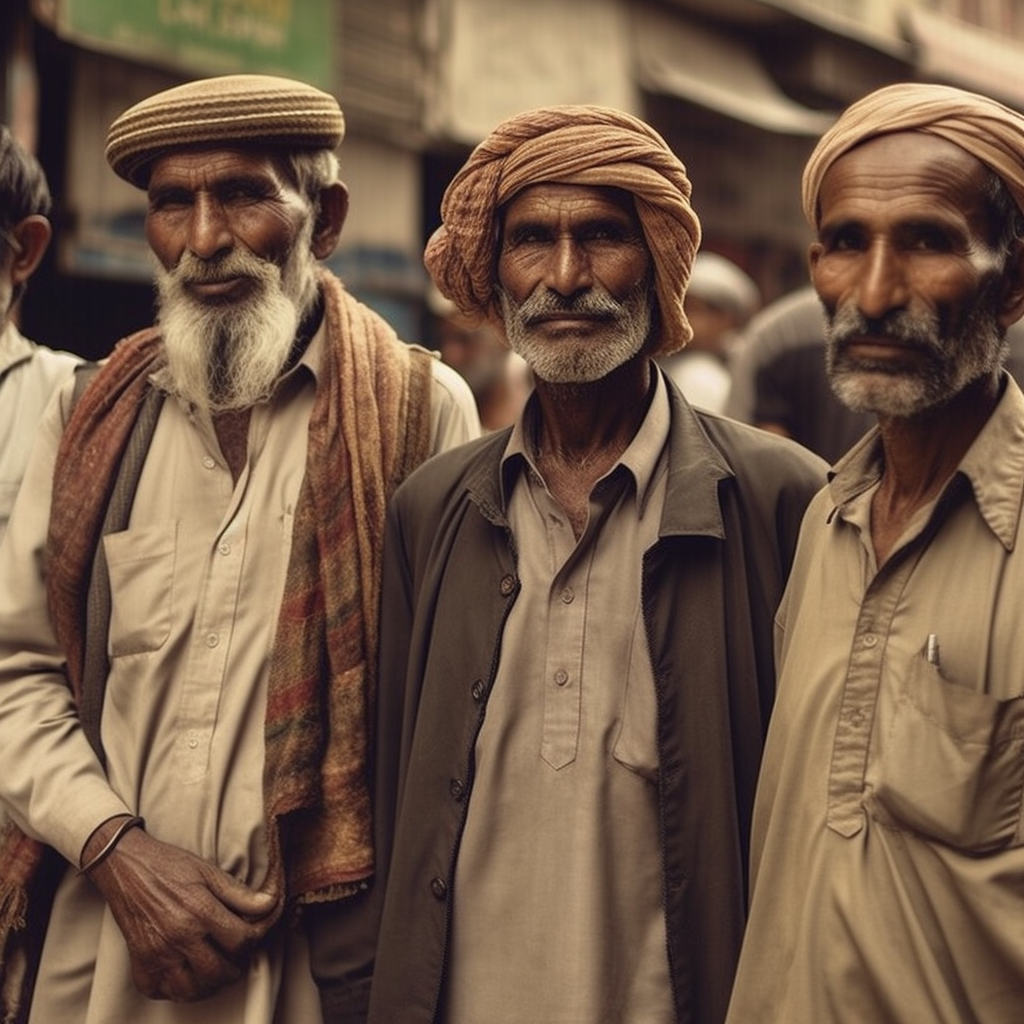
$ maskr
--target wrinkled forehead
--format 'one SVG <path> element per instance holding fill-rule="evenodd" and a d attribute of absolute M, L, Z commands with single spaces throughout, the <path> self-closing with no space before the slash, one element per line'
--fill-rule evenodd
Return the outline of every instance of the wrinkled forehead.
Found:
<path fill-rule="evenodd" d="M 499 227 L 503 227 L 510 217 L 514 219 L 534 217 L 557 218 L 565 216 L 595 215 L 614 213 L 625 216 L 639 229 L 640 223 L 633 194 L 627 190 L 612 186 L 585 185 L 563 182 L 540 182 L 523 188 L 497 209 Z"/>

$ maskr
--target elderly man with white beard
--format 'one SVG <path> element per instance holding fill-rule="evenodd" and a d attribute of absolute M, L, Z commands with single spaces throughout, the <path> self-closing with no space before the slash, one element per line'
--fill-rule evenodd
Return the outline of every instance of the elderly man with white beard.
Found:
<path fill-rule="evenodd" d="M 147 237 L 158 262 L 159 323 L 120 342 L 78 401 L 70 383 L 45 419 L 0 559 L 0 796 L 10 818 L 0 839 L 0 925 L 3 1019 L 82 1024 L 115 1021 L 261 1024 L 348 1020 L 366 1003 L 366 985 L 358 981 L 330 1013 L 322 1010 L 301 925 L 310 904 L 353 913 L 374 888 L 374 848 L 367 774 L 367 725 L 375 692 L 380 554 L 384 508 L 396 484 L 431 454 L 476 436 L 479 426 L 469 387 L 430 353 L 408 345 L 319 265 L 337 243 L 349 202 L 334 153 L 344 134 L 343 116 L 334 98 L 302 83 L 264 76 L 228 76 L 181 86 L 144 100 L 121 115 L 109 129 L 106 156 L 117 174 L 148 192 Z"/>

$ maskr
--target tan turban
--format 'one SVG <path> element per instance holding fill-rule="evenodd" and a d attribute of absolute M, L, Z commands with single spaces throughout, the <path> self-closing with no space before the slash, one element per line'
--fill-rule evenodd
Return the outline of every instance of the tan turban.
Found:
<path fill-rule="evenodd" d="M 147 186 L 151 161 L 169 150 L 198 145 L 236 146 L 250 143 L 299 149 L 336 149 L 344 135 L 344 117 L 334 97 L 302 82 L 273 76 L 244 74 L 218 77 L 190 82 L 148 97 L 122 113 L 109 128 L 106 143 L 106 157 L 116 174 L 142 189 Z"/>
<path fill-rule="evenodd" d="M 556 106 L 529 111 L 504 121 L 477 147 L 446 190 L 441 206 L 442 224 L 429 241 L 423 259 L 439 290 L 468 315 L 498 317 L 495 290 L 497 210 L 524 189 L 539 182 L 615 187 L 631 192 L 653 262 L 661 322 L 656 351 L 663 354 L 681 348 L 693 335 L 683 310 L 683 298 L 700 237 L 700 223 L 689 202 L 691 187 L 685 168 L 657 132 L 641 120 L 615 109 L 593 106 Z"/>
<path fill-rule="evenodd" d="M 825 173 L 836 159 L 859 144 L 878 135 L 906 131 L 921 131 L 939 136 L 957 145 L 984 163 L 1004 181 L 1019 207 L 1024 211 L 1024 116 L 987 97 L 952 87 L 920 83 L 902 83 L 881 88 L 851 105 L 822 137 L 809 159 L 804 172 L 802 196 L 805 216 L 814 229 L 818 227 L 818 195 Z"/>

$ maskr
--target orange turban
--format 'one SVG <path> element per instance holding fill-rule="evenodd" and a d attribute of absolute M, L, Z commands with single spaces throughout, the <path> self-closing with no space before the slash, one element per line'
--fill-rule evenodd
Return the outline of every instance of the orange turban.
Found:
<path fill-rule="evenodd" d="M 808 160 L 803 177 L 802 199 L 805 216 L 812 227 L 817 228 L 818 214 L 817 207 L 818 195 L 824 175 L 835 160 L 859 144 L 877 135 L 908 131 L 921 131 L 942 137 L 973 155 L 997 174 L 1004 182 L 1020 208 L 1024 212 L 1024 116 L 987 97 L 948 86 L 919 83 L 902 83 L 881 88 L 851 105 L 822 137 Z"/>
<path fill-rule="evenodd" d="M 442 224 L 427 244 L 424 261 L 438 289 L 465 313 L 481 317 L 498 317 L 495 290 L 497 210 L 524 189 L 539 182 L 616 187 L 632 193 L 653 265 L 661 321 L 657 353 L 673 352 L 688 342 L 693 334 L 683 310 L 683 299 L 700 236 L 700 223 L 690 204 L 691 185 L 684 166 L 656 131 L 639 119 L 618 110 L 595 106 L 555 106 L 524 112 L 501 123 L 475 150 L 449 185 L 441 203 Z"/>

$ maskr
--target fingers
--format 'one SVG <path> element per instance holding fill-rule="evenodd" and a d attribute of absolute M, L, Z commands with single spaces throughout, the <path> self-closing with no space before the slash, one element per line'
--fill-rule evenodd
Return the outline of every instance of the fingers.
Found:
<path fill-rule="evenodd" d="M 255 890 L 211 865 L 207 883 L 210 890 L 224 906 L 237 915 L 252 921 L 257 921 L 266 918 L 279 908 L 279 902 L 276 896 L 266 891 Z"/>
<path fill-rule="evenodd" d="M 248 954 L 241 960 L 232 959 L 208 942 L 201 942 L 159 964 L 152 959 L 132 962 L 133 980 L 137 988 L 149 998 L 180 1002 L 192 1002 L 204 999 L 240 979 L 248 966 Z"/>

